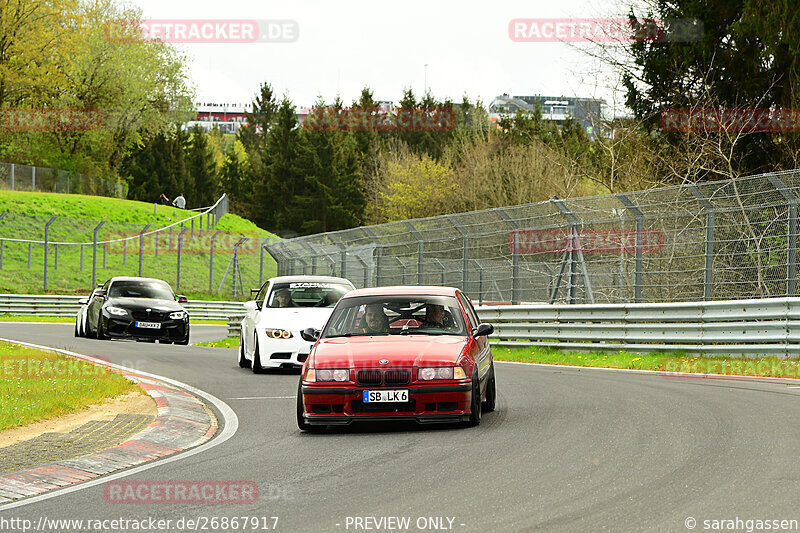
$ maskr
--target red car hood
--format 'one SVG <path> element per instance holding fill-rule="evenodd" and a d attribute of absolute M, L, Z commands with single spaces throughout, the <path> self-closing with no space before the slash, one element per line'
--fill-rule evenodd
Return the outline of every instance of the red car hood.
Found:
<path fill-rule="evenodd" d="M 466 337 L 451 335 L 393 335 L 391 336 L 379 336 L 349 337 L 322 339 L 314 350 L 314 367 L 319 368 L 361 368 L 378 366 L 378 361 L 385 359 L 389 361 L 388 366 L 418 366 L 455 365 L 467 341 Z"/>

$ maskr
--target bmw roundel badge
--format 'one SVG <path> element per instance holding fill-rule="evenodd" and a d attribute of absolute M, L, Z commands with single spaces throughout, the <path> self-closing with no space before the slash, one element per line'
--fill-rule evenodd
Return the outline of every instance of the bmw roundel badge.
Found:
<path fill-rule="evenodd" d="M 389 362 L 389 360 L 385 359 L 381 359 L 380 361 L 379 359 L 379 364 L 384 365 L 388 364 Z"/>

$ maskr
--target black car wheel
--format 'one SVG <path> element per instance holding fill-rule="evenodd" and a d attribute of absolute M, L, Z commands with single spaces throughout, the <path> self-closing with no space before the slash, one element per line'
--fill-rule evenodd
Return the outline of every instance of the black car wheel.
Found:
<path fill-rule="evenodd" d="M 476 364 L 473 377 L 472 390 L 471 411 L 468 423 L 469 426 L 478 426 L 481 422 L 481 402 L 480 385 L 478 377 L 477 364 Z"/>
<path fill-rule="evenodd" d="M 486 398 L 482 406 L 482 411 L 487 412 L 491 412 L 495 410 L 496 406 L 496 380 L 494 367 L 492 362 L 489 379 L 487 385 L 486 394 Z"/>
<path fill-rule="evenodd" d="M 110 338 L 104 333 L 103 327 L 102 316 L 102 312 L 98 318 L 97 329 L 97 339 L 102 340 L 106 340 Z"/>
<path fill-rule="evenodd" d="M 322 425 L 312 425 L 307 423 L 304 418 L 303 396 L 302 391 L 302 380 L 298 383 L 297 400 L 297 423 L 300 430 L 305 432 L 314 433 L 319 433 L 325 430 L 326 426 Z"/>
<path fill-rule="evenodd" d="M 245 358 L 244 351 L 244 347 L 243 338 L 240 334 L 240 345 L 238 351 L 238 364 L 240 368 L 251 368 L 251 362 Z"/>
<path fill-rule="evenodd" d="M 261 365 L 260 357 L 260 353 L 259 346 L 256 339 L 253 358 L 252 363 L 252 369 L 253 373 L 258 374 L 263 374 L 264 370 Z"/>

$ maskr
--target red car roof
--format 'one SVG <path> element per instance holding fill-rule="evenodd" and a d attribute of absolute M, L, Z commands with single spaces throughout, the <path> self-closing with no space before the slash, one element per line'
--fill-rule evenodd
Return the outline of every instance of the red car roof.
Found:
<path fill-rule="evenodd" d="M 399 295 L 422 295 L 445 296 L 455 296 L 458 289 L 453 287 L 431 286 L 389 286 L 387 287 L 373 287 L 353 290 L 346 294 L 345 298 L 364 296 Z"/>

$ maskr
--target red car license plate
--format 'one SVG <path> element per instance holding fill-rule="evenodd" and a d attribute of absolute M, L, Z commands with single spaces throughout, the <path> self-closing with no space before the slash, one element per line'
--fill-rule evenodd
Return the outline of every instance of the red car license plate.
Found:
<path fill-rule="evenodd" d="M 369 391 L 365 390 L 363 394 L 363 403 L 404 403 L 409 401 L 409 390 L 385 390 Z"/>

